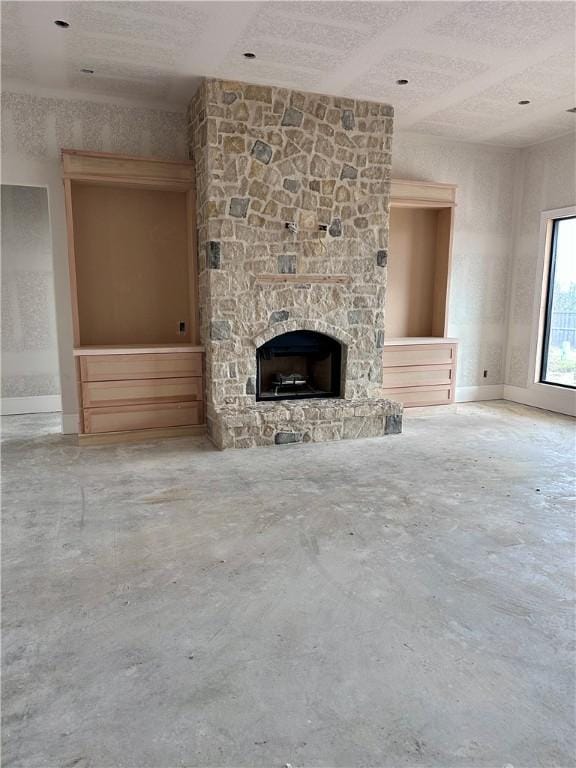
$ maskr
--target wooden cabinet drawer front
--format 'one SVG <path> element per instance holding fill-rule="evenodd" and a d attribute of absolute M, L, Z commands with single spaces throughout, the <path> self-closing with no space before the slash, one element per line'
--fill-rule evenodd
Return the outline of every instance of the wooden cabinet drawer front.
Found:
<path fill-rule="evenodd" d="M 98 433 L 131 430 L 140 430 L 178 426 L 197 425 L 203 423 L 203 413 L 202 402 L 191 402 L 190 403 L 148 404 L 118 407 L 111 407 L 89 408 L 84 410 L 84 427 L 86 433 Z"/>
<path fill-rule="evenodd" d="M 385 369 L 383 373 L 383 385 L 386 387 L 399 387 L 451 385 L 453 378 L 453 368 L 448 366 L 420 366 L 402 367 L 398 366 Z"/>
<path fill-rule="evenodd" d="M 202 353 L 170 353 L 125 354 L 111 355 L 88 355 L 80 357 L 82 381 L 108 381 L 134 379 L 143 379 L 202 376 Z"/>
<path fill-rule="evenodd" d="M 437 405 L 447 404 L 452 402 L 452 389 L 449 387 L 409 387 L 405 388 L 387 388 L 383 390 L 383 396 L 401 403 L 406 407 L 414 406 Z"/>
<path fill-rule="evenodd" d="M 454 363 L 455 359 L 455 345 L 451 344 L 425 344 L 421 345 L 392 346 L 384 348 L 383 361 L 385 368 L 393 366 L 441 365 L 450 365 Z"/>
<path fill-rule="evenodd" d="M 82 385 L 84 407 L 95 407 L 130 404 L 194 401 L 202 400 L 202 378 L 198 377 L 182 378 L 151 379 L 118 381 L 87 382 Z"/>

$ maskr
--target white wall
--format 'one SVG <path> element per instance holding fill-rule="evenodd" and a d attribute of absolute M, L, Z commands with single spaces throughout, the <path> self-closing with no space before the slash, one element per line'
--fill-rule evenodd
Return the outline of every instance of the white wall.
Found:
<path fill-rule="evenodd" d="M 532 405 L 576 415 L 576 395 L 571 390 L 534 383 L 536 323 L 541 296 L 544 247 L 540 237 L 541 212 L 576 205 L 576 143 L 574 134 L 524 149 L 520 154 L 518 196 L 515 226 L 516 230 L 509 297 L 510 311 L 507 360 L 505 378 L 505 397 Z"/>
<path fill-rule="evenodd" d="M 407 133 L 397 132 L 394 137 L 392 175 L 396 178 L 453 183 L 458 185 L 454 232 L 452 277 L 449 302 L 449 335 L 460 340 L 457 378 L 457 400 L 501 397 L 504 380 L 507 328 L 507 283 L 512 262 L 515 177 L 518 150 L 459 142 Z M 487 378 L 482 377 L 485 369 L 488 373 Z"/>
<path fill-rule="evenodd" d="M 75 432 L 77 425 L 77 402 L 75 376 L 72 352 L 73 341 L 68 272 L 65 212 L 60 163 L 60 149 L 70 148 L 174 159 L 187 159 L 185 113 L 168 112 L 157 109 L 128 105 L 102 99 L 80 99 L 8 91 L 2 94 L 2 180 L 3 184 L 44 187 L 48 190 L 48 204 L 51 226 L 55 300 L 64 432 Z"/>
<path fill-rule="evenodd" d="M 1 185 L 2 232 L 1 237 L 2 259 L 2 413 L 28 413 L 42 411 L 59 411 L 61 407 L 52 250 L 48 210 L 48 197 L 46 188 Z"/>

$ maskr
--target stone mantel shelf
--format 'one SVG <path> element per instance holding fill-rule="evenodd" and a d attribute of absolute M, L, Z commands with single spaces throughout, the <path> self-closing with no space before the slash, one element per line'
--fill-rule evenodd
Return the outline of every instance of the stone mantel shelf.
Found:
<path fill-rule="evenodd" d="M 312 283 L 335 284 L 348 284 L 352 282 L 352 276 L 344 274 L 285 274 L 259 273 L 255 275 L 256 283 L 288 283 L 292 284 L 296 283 L 301 284 Z"/>

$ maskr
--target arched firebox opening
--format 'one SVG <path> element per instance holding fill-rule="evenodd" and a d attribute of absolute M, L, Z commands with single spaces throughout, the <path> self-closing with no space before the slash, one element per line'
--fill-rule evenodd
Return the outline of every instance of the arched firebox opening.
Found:
<path fill-rule="evenodd" d="M 342 374 L 342 346 L 337 340 L 322 333 L 306 330 L 299 330 L 282 334 L 268 341 L 257 349 L 257 376 L 256 399 L 260 401 L 286 400 L 308 398 L 336 398 L 341 396 Z"/>

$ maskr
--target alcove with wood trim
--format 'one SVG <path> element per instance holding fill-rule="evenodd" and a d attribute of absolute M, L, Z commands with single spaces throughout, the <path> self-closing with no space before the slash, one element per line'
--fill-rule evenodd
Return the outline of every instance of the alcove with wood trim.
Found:
<path fill-rule="evenodd" d="M 117 439 L 196 433 L 204 424 L 202 349 L 199 345 L 194 180 L 193 164 L 65 150 L 62 154 L 67 216 L 72 309 L 81 417 L 80 432 L 84 438 Z"/>
<path fill-rule="evenodd" d="M 456 189 L 454 185 L 398 180 L 392 180 L 386 300 L 386 332 L 384 356 L 384 394 L 402 402 L 406 406 L 448 403 L 454 401 L 457 341 L 447 337 L 452 238 Z"/>
<path fill-rule="evenodd" d="M 71 185 L 80 345 L 133 344 L 153 344 L 189 342 L 191 338 L 191 313 L 188 246 L 186 228 L 187 207 L 185 191 L 119 187 L 75 181 Z"/>

